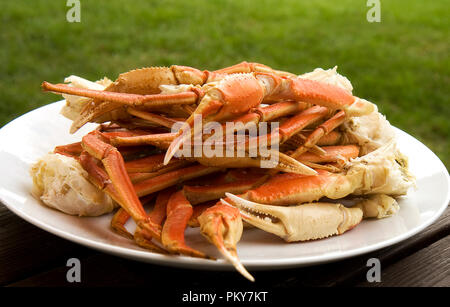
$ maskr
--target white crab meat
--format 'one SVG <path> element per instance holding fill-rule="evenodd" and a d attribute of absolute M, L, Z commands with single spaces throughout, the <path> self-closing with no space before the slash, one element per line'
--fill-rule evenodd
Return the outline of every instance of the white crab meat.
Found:
<path fill-rule="evenodd" d="M 90 98 L 66 94 L 62 94 L 64 99 L 65 97 L 66 103 L 63 107 L 60 112 L 63 116 L 71 120 L 75 120 L 79 115 L 86 104 L 93 100 Z M 64 82 L 71 86 L 78 88 L 97 90 L 103 90 L 113 82 L 106 77 L 100 80 L 93 82 L 83 78 L 76 76 L 72 75 L 65 78 Z"/>
<path fill-rule="evenodd" d="M 351 160 L 344 165 L 345 176 L 350 178 L 354 177 L 357 178 L 358 184 L 352 194 L 360 195 L 365 194 L 383 194 L 395 196 L 405 195 L 410 187 L 414 186 L 415 182 L 415 178 L 408 170 L 408 164 L 407 157 L 402 154 L 398 149 L 393 138 L 391 141 L 372 152 L 360 157 Z"/>
<path fill-rule="evenodd" d="M 316 81 L 323 82 L 337 86 L 345 90 L 349 93 L 352 93 L 353 87 L 350 81 L 346 77 L 342 75 L 337 72 L 337 65 L 331 69 L 325 70 L 321 68 L 316 68 L 311 72 L 300 75 L 297 77 Z"/>
<path fill-rule="evenodd" d="M 360 155 L 365 155 L 392 141 L 395 142 L 396 136 L 393 128 L 385 117 L 385 116 L 378 112 L 372 112 L 371 114 L 363 116 L 350 118 L 342 125 L 343 135 L 343 143 L 359 144 L 360 148 Z"/>
<path fill-rule="evenodd" d="M 382 194 L 373 194 L 375 195 L 370 195 L 366 198 L 354 205 L 362 210 L 363 210 L 363 218 L 375 218 L 379 219 L 391 216 L 398 212 L 400 208 L 396 200 L 388 195 Z"/>
<path fill-rule="evenodd" d="M 117 205 L 108 195 L 96 187 L 87 180 L 87 173 L 75 159 L 59 154 L 50 153 L 44 156 L 31 167 L 30 171 L 33 181 L 33 187 L 32 194 L 46 205 L 50 207 L 71 215 L 86 216 L 98 216 L 112 211 Z"/>

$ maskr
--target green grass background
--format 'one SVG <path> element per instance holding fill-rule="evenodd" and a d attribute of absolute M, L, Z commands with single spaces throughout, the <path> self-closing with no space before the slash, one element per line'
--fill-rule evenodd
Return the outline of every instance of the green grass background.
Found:
<path fill-rule="evenodd" d="M 66 75 L 74 74 L 94 80 L 104 76 L 115 79 L 119 73 L 138 67 L 180 64 L 206 69 L 216 69 L 245 60 L 259 62 L 281 69 L 297 73 L 307 72 L 317 67 L 329 68 L 338 65 L 339 71 L 352 81 L 355 94 L 376 103 L 392 124 L 412 134 L 432 149 L 450 167 L 449 121 L 450 109 L 448 96 L 450 69 L 449 56 L 449 3 L 443 0 L 423 1 L 399 0 L 381 1 L 381 23 L 369 23 L 366 19 L 367 8 L 365 0 L 275 1 L 262 0 L 254 1 L 206 1 L 200 0 L 178 1 L 115 0 L 103 1 L 81 0 L 81 23 L 67 23 L 66 18 L 66 1 L 34 0 L 1 1 L 0 66 L 0 127 L 20 115 L 37 107 L 61 99 L 55 95 L 41 93 L 40 86 L 41 81 L 61 82 Z"/>

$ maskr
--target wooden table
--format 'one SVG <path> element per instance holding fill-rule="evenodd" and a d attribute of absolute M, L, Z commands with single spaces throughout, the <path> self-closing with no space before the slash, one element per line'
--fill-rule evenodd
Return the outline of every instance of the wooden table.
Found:
<path fill-rule="evenodd" d="M 305 286 L 366 286 L 370 287 L 397 286 L 450 286 L 450 207 L 446 210 L 439 220 L 417 235 L 396 245 L 368 254 L 338 262 L 306 268 L 253 272 L 256 280 L 253 285 L 234 271 L 224 272 L 199 271 L 167 267 L 141 263 L 104 254 L 73 243 L 41 230 L 18 217 L 0 203 L 0 286 L 65 286 L 69 287 L 80 286 L 84 287 L 97 286 L 132 286 L 165 287 L 169 289 L 180 287 L 190 289 L 232 287 L 236 289 L 254 287 L 261 289 L 294 288 Z M 74 257 L 81 259 L 81 283 L 68 283 L 65 275 L 69 269 L 66 265 L 67 260 Z M 374 257 L 381 261 L 381 282 L 367 282 L 366 277 L 368 269 L 367 260 Z"/>

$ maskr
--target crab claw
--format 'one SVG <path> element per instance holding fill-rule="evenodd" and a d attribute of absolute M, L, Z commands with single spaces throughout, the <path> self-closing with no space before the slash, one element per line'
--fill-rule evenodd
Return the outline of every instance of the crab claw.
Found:
<path fill-rule="evenodd" d="M 193 93 L 195 90 L 199 101 L 198 105 L 195 110 L 179 129 L 178 136 L 170 145 L 166 153 L 164 164 L 167 164 L 184 143 L 194 136 L 195 124 L 196 118 L 201 120 L 205 124 L 212 121 L 222 121 L 231 119 L 237 115 L 242 115 L 246 113 L 251 109 L 258 106 L 262 101 L 266 90 L 265 85 L 251 74 L 237 74 L 226 76 L 216 84 L 209 86 L 203 90 L 192 89 Z"/>
<path fill-rule="evenodd" d="M 353 228 L 361 222 L 363 215 L 363 211 L 359 208 L 348 208 L 340 204 L 330 203 L 310 203 L 287 207 L 283 207 L 268 205 L 264 205 L 252 202 L 226 192 L 226 195 L 233 203 L 238 208 L 243 219 L 250 224 L 265 231 L 272 233 L 282 238 L 288 242 L 314 240 L 328 237 L 334 235 L 339 235 Z M 222 202 L 228 203 L 223 200 Z"/>
<path fill-rule="evenodd" d="M 241 237 L 243 229 L 243 226 L 239 211 L 232 206 L 222 204 L 219 201 L 217 204 L 204 211 L 198 218 L 201 233 L 213 244 L 217 247 L 220 252 L 227 260 L 231 262 L 238 272 L 251 281 L 254 281 L 254 277 L 247 271 L 241 263 L 237 255 L 236 246 Z"/>

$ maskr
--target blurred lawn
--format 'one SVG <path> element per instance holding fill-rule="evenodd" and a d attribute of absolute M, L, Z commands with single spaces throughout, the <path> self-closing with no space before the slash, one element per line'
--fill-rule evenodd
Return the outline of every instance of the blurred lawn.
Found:
<path fill-rule="evenodd" d="M 421 1 L 402 0 L 382 1 L 381 23 L 367 23 L 366 18 L 366 1 L 298 1 L 204 1 L 200 0 L 178 1 L 103 1 L 81 0 L 81 23 L 68 23 L 65 18 L 67 10 L 66 1 L 32 0 L 2 1 L 0 14 L 2 26 L 0 36 L 0 127 L 20 115 L 37 107 L 58 100 L 58 96 L 42 93 L 39 86 L 42 81 L 61 82 L 66 75 L 74 74 L 94 80 L 105 75 L 113 79 L 120 73 L 137 67 L 178 64 L 193 66 L 204 69 L 216 69 L 245 60 L 259 62 L 281 69 L 297 73 L 307 72 L 317 67 L 329 68 L 338 65 L 339 71 L 352 81 L 355 94 L 375 102 L 391 123 L 416 137 L 436 152 L 449 168 L 450 164 L 449 120 L 450 110 L 448 95 L 450 73 L 449 52 L 450 11 L 447 0 Z"/>

